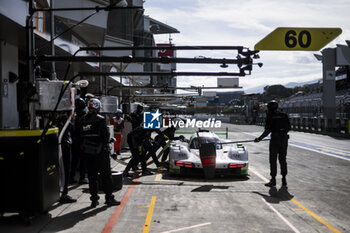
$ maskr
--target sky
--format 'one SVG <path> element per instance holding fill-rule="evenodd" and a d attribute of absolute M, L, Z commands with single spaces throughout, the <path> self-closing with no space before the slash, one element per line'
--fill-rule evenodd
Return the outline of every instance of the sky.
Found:
<path fill-rule="evenodd" d="M 171 34 L 172 43 L 178 46 L 183 45 L 212 45 L 243 46 L 253 50 L 254 45 L 278 27 L 337 27 L 342 29 L 342 34 L 323 48 L 334 48 L 338 44 L 345 44 L 345 40 L 350 40 L 350 0 L 239 0 L 145 0 L 144 6 L 145 14 L 179 30 L 180 34 Z M 263 62 L 263 67 L 254 66 L 251 76 L 239 77 L 239 84 L 246 93 L 251 93 L 254 89 L 268 85 L 281 84 L 283 85 L 292 82 L 300 83 L 322 79 L 322 63 L 314 58 L 314 53 L 321 54 L 321 51 L 259 51 L 260 59 L 254 62 Z M 190 71 L 237 72 L 237 66 L 232 65 L 225 69 L 219 67 L 218 65 L 177 64 L 177 71 Z M 236 53 L 231 51 L 182 51 L 177 51 L 177 57 L 193 57 L 202 56 L 216 58 L 235 58 Z M 217 85 L 216 77 L 186 77 L 177 77 L 177 85 L 182 87 L 191 85 L 212 87 Z M 169 43 L 169 35 L 155 35 L 156 43 Z"/>

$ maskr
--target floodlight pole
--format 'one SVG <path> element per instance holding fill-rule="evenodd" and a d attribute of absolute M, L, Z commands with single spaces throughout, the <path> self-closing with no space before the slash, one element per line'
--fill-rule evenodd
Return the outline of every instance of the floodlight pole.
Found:
<path fill-rule="evenodd" d="M 325 123 L 325 130 L 331 130 L 334 128 L 336 120 L 336 101 L 335 97 L 336 89 L 336 83 L 335 79 L 336 75 L 335 69 L 336 63 L 336 48 L 327 48 L 322 51 L 323 75 L 323 116 Z"/>

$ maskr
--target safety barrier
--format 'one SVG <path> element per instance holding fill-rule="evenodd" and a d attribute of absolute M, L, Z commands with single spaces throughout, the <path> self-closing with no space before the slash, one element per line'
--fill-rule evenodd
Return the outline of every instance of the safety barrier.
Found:
<path fill-rule="evenodd" d="M 334 122 L 330 119 L 325 120 L 324 118 L 318 117 L 304 117 L 294 116 L 290 117 L 291 129 L 295 131 L 299 131 L 315 133 L 326 134 L 332 134 L 340 136 L 350 136 L 350 118 L 337 118 Z M 265 122 L 265 118 L 260 116 L 257 120 L 256 125 L 264 126 Z"/>
<path fill-rule="evenodd" d="M 294 117 L 296 118 L 290 118 L 290 121 L 292 130 L 299 131 L 318 133 L 326 134 L 329 133 L 335 133 L 340 135 L 350 135 L 350 120 L 348 119 L 337 119 L 334 121 L 330 120 L 332 119 L 314 118 L 300 118 Z"/>

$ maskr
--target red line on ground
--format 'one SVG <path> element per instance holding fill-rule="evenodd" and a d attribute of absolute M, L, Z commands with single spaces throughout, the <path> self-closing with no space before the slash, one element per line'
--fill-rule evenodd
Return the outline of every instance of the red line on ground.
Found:
<path fill-rule="evenodd" d="M 134 189 L 139 178 L 138 178 L 134 180 L 132 186 L 131 184 L 123 197 L 121 201 L 121 204 L 117 207 L 115 211 L 105 226 L 101 233 L 110 233 L 113 227 L 117 221 L 122 211 L 126 204 Z"/>

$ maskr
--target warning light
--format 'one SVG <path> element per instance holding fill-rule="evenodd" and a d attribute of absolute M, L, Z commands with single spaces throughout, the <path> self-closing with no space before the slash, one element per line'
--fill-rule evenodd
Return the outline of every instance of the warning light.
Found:
<path fill-rule="evenodd" d="M 229 164 L 229 168 L 241 168 L 245 166 L 245 164 Z"/>
<path fill-rule="evenodd" d="M 176 166 L 183 167 L 194 167 L 194 164 L 189 162 L 184 162 L 176 161 L 175 164 Z"/>

